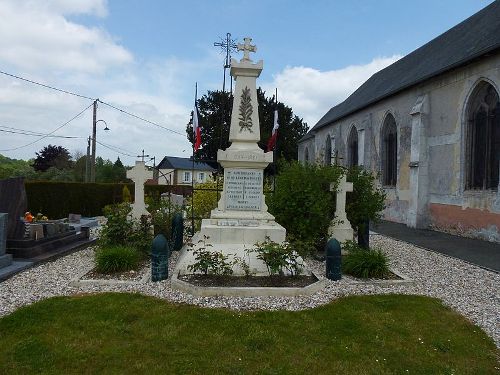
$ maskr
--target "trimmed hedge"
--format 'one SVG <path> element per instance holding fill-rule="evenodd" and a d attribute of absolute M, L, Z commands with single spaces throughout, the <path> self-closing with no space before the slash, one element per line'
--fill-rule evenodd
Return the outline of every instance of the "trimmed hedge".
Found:
<path fill-rule="evenodd" d="M 122 190 L 125 185 L 130 191 L 132 198 L 134 195 L 134 184 L 114 183 L 87 183 L 65 182 L 35 181 L 27 181 L 25 186 L 28 202 L 28 210 L 35 214 L 40 212 L 52 219 L 65 218 L 71 213 L 80 214 L 89 217 L 103 215 L 103 208 L 107 205 L 123 202 Z M 157 197 L 161 194 L 170 191 L 175 194 L 187 195 L 191 193 L 191 186 L 145 185 L 145 194 Z"/>

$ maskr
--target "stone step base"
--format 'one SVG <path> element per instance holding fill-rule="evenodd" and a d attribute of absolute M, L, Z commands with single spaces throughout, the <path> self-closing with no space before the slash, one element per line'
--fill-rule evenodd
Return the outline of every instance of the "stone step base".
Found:
<path fill-rule="evenodd" d="M 212 224 L 211 219 L 204 219 L 202 222 L 201 230 L 199 234 L 200 238 L 208 237 L 207 242 L 214 244 L 238 244 L 253 245 L 258 242 L 264 242 L 268 237 L 272 242 L 281 243 L 285 241 L 286 233 L 286 229 L 277 223 L 259 223 L 255 226 L 227 225 L 222 225 Z"/>

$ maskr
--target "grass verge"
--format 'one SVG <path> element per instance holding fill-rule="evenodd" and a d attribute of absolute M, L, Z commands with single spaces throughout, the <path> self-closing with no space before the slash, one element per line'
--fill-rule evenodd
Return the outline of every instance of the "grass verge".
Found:
<path fill-rule="evenodd" d="M 483 331 L 435 299 L 418 296 L 390 295 L 347 297 L 316 309 L 295 312 L 279 311 L 238 312 L 218 309 L 208 309 L 171 303 L 137 294 L 102 294 L 51 298 L 20 309 L 10 315 L 0 319 L 0 374 L 59 373 L 163 373 L 201 374 L 224 373 L 253 374 L 257 373 L 276 374 L 332 373 L 355 374 L 496 374 L 498 351 L 493 342 Z"/>

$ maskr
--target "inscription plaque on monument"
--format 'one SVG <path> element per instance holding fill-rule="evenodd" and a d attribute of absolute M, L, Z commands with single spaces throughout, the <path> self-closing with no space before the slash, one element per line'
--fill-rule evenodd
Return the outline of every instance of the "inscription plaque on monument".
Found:
<path fill-rule="evenodd" d="M 225 174 L 226 196 L 226 210 L 259 211 L 261 210 L 263 182 L 263 170 L 259 169 L 227 169 Z"/>

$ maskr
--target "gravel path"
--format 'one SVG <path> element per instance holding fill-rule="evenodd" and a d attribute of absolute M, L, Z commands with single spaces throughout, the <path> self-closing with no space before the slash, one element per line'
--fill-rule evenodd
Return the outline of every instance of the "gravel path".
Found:
<path fill-rule="evenodd" d="M 395 293 L 425 295 L 438 298 L 482 328 L 493 338 L 497 346 L 500 347 L 500 275 L 469 264 L 465 262 L 421 249 L 413 245 L 395 240 L 379 235 L 372 235 L 371 245 L 380 247 L 389 255 L 391 266 L 415 281 L 413 285 L 406 284 L 386 286 L 381 286 L 370 284 L 354 284 L 352 279 L 345 277 L 339 281 L 328 281 L 322 290 L 310 296 L 288 297 L 197 297 L 171 289 L 169 280 L 153 283 L 129 285 L 112 285 L 96 286 L 88 285 L 70 286 L 68 282 L 80 274 L 93 268 L 93 248 L 89 248 L 28 270 L 0 283 L 0 316 L 6 315 L 20 307 L 49 297 L 87 292 L 115 291 L 120 292 L 137 292 L 175 302 L 192 304 L 207 307 L 218 307 L 239 310 L 251 310 L 260 309 L 275 310 L 279 309 L 296 310 L 311 308 L 321 305 L 340 297 L 350 295 Z M 324 263 L 309 260 L 308 265 L 319 273 L 324 275 Z M 174 253 L 170 262 L 170 272 L 173 268 L 179 253 Z"/>

